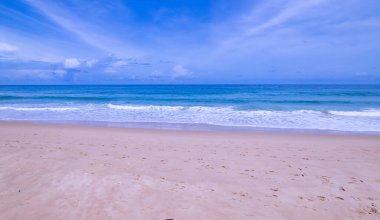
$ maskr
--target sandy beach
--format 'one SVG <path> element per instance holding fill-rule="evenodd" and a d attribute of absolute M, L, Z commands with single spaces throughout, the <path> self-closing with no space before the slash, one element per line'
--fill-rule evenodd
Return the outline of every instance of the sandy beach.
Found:
<path fill-rule="evenodd" d="M 53 125 L 13 122 L 0 122 L 0 219 L 172 219 L 176 220 L 195 219 L 380 219 L 380 136 L 236 132 L 220 132 L 174 131 L 101 127 L 73 125 Z"/>

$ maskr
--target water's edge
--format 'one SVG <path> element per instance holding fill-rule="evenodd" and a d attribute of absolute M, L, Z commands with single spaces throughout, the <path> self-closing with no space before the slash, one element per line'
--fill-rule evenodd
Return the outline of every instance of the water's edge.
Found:
<path fill-rule="evenodd" d="M 27 122 L 39 124 L 46 124 L 79 125 L 94 126 L 103 127 L 126 128 L 132 128 L 151 129 L 164 130 L 187 131 L 227 132 L 260 132 L 264 133 L 268 132 L 273 133 L 305 134 L 326 134 L 337 135 L 335 134 L 344 135 L 357 135 L 376 136 L 380 136 L 380 132 L 346 131 L 333 130 L 323 129 L 307 129 L 285 128 L 252 127 L 234 126 L 225 126 L 219 125 L 201 124 L 179 123 L 146 122 L 119 122 L 97 121 L 86 121 L 64 120 L 0 120 L 0 122 Z"/>

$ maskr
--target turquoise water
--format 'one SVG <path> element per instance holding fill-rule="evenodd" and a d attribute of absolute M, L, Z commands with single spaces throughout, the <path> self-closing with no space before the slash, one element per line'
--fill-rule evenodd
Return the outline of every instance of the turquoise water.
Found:
<path fill-rule="evenodd" d="M 380 132 L 380 85 L 374 85 L 164 85 L 92 86 L 74 85 L 72 86 L 0 86 L 0 120 L 70 121 L 89 122 L 146 123 L 164 124 L 170 128 L 170 124 L 212 125 L 237 127 L 327 130 L 359 132 Z"/>

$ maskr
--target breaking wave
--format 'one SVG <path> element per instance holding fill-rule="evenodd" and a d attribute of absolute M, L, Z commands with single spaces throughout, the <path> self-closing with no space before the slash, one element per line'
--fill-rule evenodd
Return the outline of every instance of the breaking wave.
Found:
<path fill-rule="evenodd" d="M 342 116 L 360 117 L 380 117 L 380 110 L 364 110 L 362 111 L 329 111 L 330 114 Z"/>
<path fill-rule="evenodd" d="M 290 111 L 241 109 L 230 106 L 192 106 L 146 105 L 133 105 L 109 103 L 97 104 L 71 104 L 66 103 L 63 107 L 56 103 L 52 105 L 47 104 L 43 105 L 33 104 L 0 106 L 0 120 L 55 120 L 92 121 L 115 122 L 126 123 L 130 122 L 137 123 L 164 123 L 203 124 L 223 126 L 262 128 L 301 129 L 334 130 L 343 131 L 366 132 L 364 131 L 380 132 L 380 110 L 376 109 L 370 109 L 358 111 L 341 111 L 331 110 L 327 111 L 309 110 L 294 110 Z"/>

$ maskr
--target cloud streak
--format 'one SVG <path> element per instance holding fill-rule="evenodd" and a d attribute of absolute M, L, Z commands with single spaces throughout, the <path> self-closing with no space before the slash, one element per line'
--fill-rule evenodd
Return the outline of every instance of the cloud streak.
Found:
<path fill-rule="evenodd" d="M 65 60 L 64 63 L 64 67 L 68 69 L 71 69 L 79 67 L 81 63 L 80 62 L 78 59 L 74 58 L 69 58 Z"/>
<path fill-rule="evenodd" d="M 0 52 L 14 52 L 18 50 L 18 47 L 15 46 L 7 43 L 1 42 L 0 43 Z"/>
<path fill-rule="evenodd" d="M 176 65 L 172 68 L 173 72 L 172 78 L 175 79 L 183 77 L 188 77 L 192 76 L 192 75 L 191 71 L 182 66 L 183 65 L 178 64 Z"/>
<path fill-rule="evenodd" d="M 247 45 L 243 42 L 250 42 L 256 36 L 268 31 L 269 30 L 282 25 L 292 19 L 295 19 L 299 16 L 305 13 L 308 9 L 319 6 L 325 2 L 325 0 L 297 0 L 289 2 L 287 0 L 285 3 L 280 1 L 280 3 L 277 1 L 267 1 L 261 7 L 255 8 L 249 14 L 245 15 L 243 19 L 238 21 L 242 27 L 242 28 L 235 33 L 233 37 L 229 37 L 221 40 L 221 46 L 218 51 L 221 53 L 225 53 L 242 45 L 245 47 Z M 282 5 L 282 8 L 272 15 L 265 19 L 258 19 L 255 15 L 261 10 L 275 7 L 275 5 Z M 288 26 L 286 27 L 280 27 L 283 28 L 292 28 L 292 26 Z M 277 29 L 271 31 L 275 31 L 279 30 Z"/>
<path fill-rule="evenodd" d="M 26 0 L 29 4 L 41 12 L 50 19 L 57 24 L 68 31 L 72 33 L 79 38 L 84 42 L 94 47 L 101 49 L 107 53 L 111 53 L 116 54 L 122 56 L 130 56 L 139 57 L 143 54 L 139 50 L 112 36 L 113 34 L 110 32 L 107 33 L 106 24 L 102 24 L 99 20 L 98 23 L 89 23 L 85 21 L 75 14 L 71 13 L 70 9 L 64 6 L 57 3 L 38 0 Z"/>

